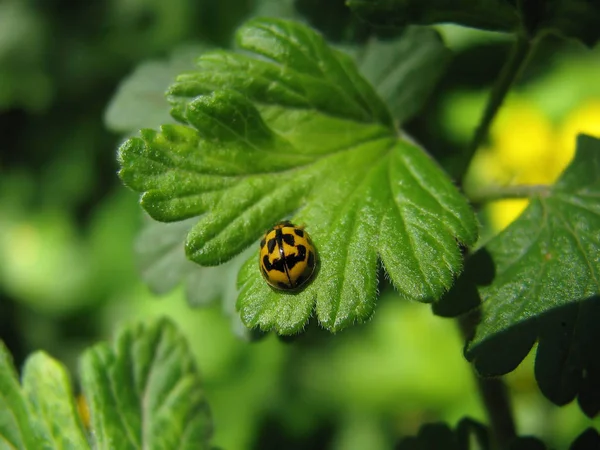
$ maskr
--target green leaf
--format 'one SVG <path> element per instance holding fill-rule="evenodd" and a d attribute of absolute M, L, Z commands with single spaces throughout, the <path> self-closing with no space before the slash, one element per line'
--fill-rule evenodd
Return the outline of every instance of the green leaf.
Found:
<path fill-rule="evenodd" d="M 600 448 L 600 435 L 596 429 L 590 427 L 580 434 L 573 442 L 569 448 L 569 450 L 584 450 L 589 449 Z"/>
<path fill-rule="evenodd" d="M 516 8 L 507 0 L 359 0 L 348 0 L 347 4 L 358 14 L 368 21 L 378 25 L 387 26 L 403 26 L 411 24 L 418 24 L 423 25 L 449 22 L 471 27 L 497 31 L 515 31 L 520 23 Z"/>
<path fill-rule="evenodd" d="M 81 362 L 82 388 L 90 406 L 92 428 L 97 441 L 96 449 L 199 449 L 210 448 L 209 442 L 212 432 L 211 418 L 194 360 L 185 340 L 170 321 L 162 319 L 148 325 L 140 324 L 126 328 L 119 333 L 113 348 L 106 344 L 98 345 L 84 353 Z"/>
<path fill-rule="evenodd" d="M 463 418 L 458 423 L 455 430 L 452 430 L 448 424 L 440 422 L 422 425 L 417 436 L 404 438 L 396 447 L 397 450 L 488 450 L 493 448 L 488 427 L 470 418 Z M 526 436 L 524 437 L 517 437 L 511 440 L 507 448 L 510 450 L 544 450 L 546 447 L 543 442 L 533 437 Z"/>
<path fill-rule="evenodd" d="M 44 444 L 44 448 L 76 450 L 90 448 L 79 418 L 76 406 L 74 402 L 71 385 L 68 374 L 62 365 L 43 352 L 37 352 L 28 358 L 23 371 L 22 392 L 28 403 L 31 422 L 34 432 Z"/>
<path fill-rule="evenodd" d="M 218 266 L 210 267 L 203 267 L 190 261 L 185 255 L 184 245 L 185 237 L 197 219 L 189 219 L 174 223 L 162 223 L 149 219 L 136 242 L 136 252 L 138 259 L 138 265 L 141 270 L 142 278 L 154 293 L 161 295 L 168 293 L 181 283 L 184 287 L 186 298 L 191 307 L 200 307 L 209 306 L 220 300 L 225 314 L 231 317 L 231 325 L 235 334 L 245 339 L 250 339 L 249 331 L 242 323 L 235 309 L 235 305 L 238 293 L 235 281 L 241 265 L 250 256 L 248 251 L 242 253 L 231 260 Z"/>
<path fill-rule="evenodd" d="M 37 450 L 41 448 L 62 449 L 82 449 L 89 448 L 85 434 L 82 429 L 73 400 L 71 384 L 64 367 L 41 351 L 29 357 L 25 364 L 21 388 L 9 353 L 0 340 L 0 449 L 10 449 Z"/>
<path fill-rule="evenodd" d="M 208 442 L 212 433 L 210 416 L 192 356 L 183 337 L 179 335 L 173 324 L 164 319 L 149 325 L 132 326 L 120 333 L 114 350 L 107 345 L 99 345 L 86 352 L 82 360 L 82 385 L 91 413 L 91 447 L 95 449 L 193 449 L 210 448 Z M 60 364 L 41 351 L 29 357 L 24 367 L 21 388 L 9 354 L 0 340 L 0 448 L 29 450 L 50 449 L 85 449 L 90 447 L 75 405 L 68 375 Z"/>
<path fill-rule="evenodd" d="M 578 393 L 584 410 L 589 415 L 595 415 L 600 409 L 599 391 L 600 367 L 597 362 L 595 344 L 600 338 L 597 322 L 600 317 L 600 261 L 598 257 L 600 242 L 600 140 L 580 134 L 575 159 L 558 181 L 548 192 L 532 198 L 529 206 L 519 219 L 485 246 L 495 265 L 495 275 L 488 285 L 479 287 L 481 321 L 472 340 L 467 346 L 466 355 L 483 375 L 500 375 L 513 370 L 530 350 L 537 338 L 539 343 L 536 361 L 536 377 L 542 391 L 550 400 L 561 405 L 570 402 Z"/>
<path fill-rule="evenodd" d="M 141 64 L 126 78 L 122 81 L 107 108 L 104 119 L 106 127 L 113 131 L 121 133 L 131 133 L 143 127 L 155 128 L 161 125 L 174 122 L 169 113 L 170 107 L 164 96 L 165 91 L 179 73 L 194 68 L 194 61 L 198 54 L 208 48 L 200 45 L 189 45 L 175 50 L 168 60 L 147 61 Z"/>
<path fill-rule="evenodd" d="M 393 40 L 370 39 L 365 46 L 360 47 L 355 58 L 360 72 L 375 88 L 380 97 L 385 101 L 397 122 L 401 124 L 418 112 L 423 105 L 441 77 L 445 72 L 451 57 L 451 52 L 444 44 L 438 32 L 430 28 L 422 27 L 408 27 L 400 37 Z"/>
<path fill-rule="evenodd" d="M 491 448 L 489 434 L 487 427 L 477 421 L 467 418 L 463 418 L 457 425 L 456 430 L 453 431 L 446 423 L 439 423 L 425 424 L 420 428 L 417 436 L 405 438 L 396 446 L 397 450 L 487 450 Z"/>
<path fill-rule="evenodd" d="M 276 222 L 290 215 L 296 223 L 306 225 L 319 253 L 318 273 L 302 292 L 289 293 L 272 290 L 260 276 L 257 251 L 242 268 L 238 280 L 241 290 L 237 304 L 245 325 L 290 335 L 301 330 L 315 309 L 319 323 L 333 332 L 366 319 L 372 314 L 376 297 L 378 258 L 395 286 L 408 300 L 433 301 L 452 285 L 454 277 L 461 269 L 462 259 L 457 243 L 472 245 L 477 237 L 477 226 L 471 209 L 448 178 L 423 150 L 398 136 L 387 107 L 358 72 L 349 56 L 327 46 L 322 37 L 304 26 L 289 21 L 264 19 L 250 21 L 236 34 L 241 53 L 220 51 L 206 54 L 199 59 L 197 72 L 181 75 L 170 89 L 174 115 L 191 126 L 165 125 L 160 132 L 143 130 L 140 138 L 131 138 L 120 147 L 121 178 L 129 187 L 143 193 L 141 204 L 154 219 L 167 222 L 199 216 L 186 239 L 186 255 L 201 265 L 217 265 L 230 259 L 254 243 Z"/>
<path fill-rule="evenodd" d="M 32 449 L 39 448 L 40 442 L 38 438 L 33 432 L 29 419 L 26 402 L 21 392 L 16 372 L 13 364 L 12 357 L 1 340 L 0 343 L 0 448 L 5 449 Z"/>

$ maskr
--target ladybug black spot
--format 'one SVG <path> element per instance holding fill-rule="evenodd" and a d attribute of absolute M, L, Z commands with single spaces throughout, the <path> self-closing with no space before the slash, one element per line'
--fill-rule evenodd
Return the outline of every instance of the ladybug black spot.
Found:
<path fill-rule="evenodd" d="M 263 238 L 260 242 L 260 247 L 261 249 L 264 248 L 265 244 L 266 246 L 266 240 L 263 236 Z"/>
<path fill-rule="evenodd" d="M 283 234 L 282 237 L 283 241 L 287 244 L 291 246 L 294 246 L 295 244 L 295 240 L 293 235 L 291 234 Z"/>
<path fill-rule="evenodd" d="M 284 262 L 284 260 L 279 258 L 277 259 L 276 259 L 270 264 L 271 266 L 271 270 L 273 270 L 284 273 L 286 272 Z"/>
<path fill-rule="evenodd" d="M 270 261 L 268 255 L 264 255 L 263 258 L 263 265 L 264 270 L 269 271 L 273 270 L 272 269 L 272 266 Z"/>
<path fill-rule="evenodd" d="M 291 269 L 299 262 L 305 261 L 304 260 L 306 256 L 306 247 L 302 245 L 298 245 L 296 248 L 298 252 L 297 254 L 290 254 L 286 256 L 286 264 L 289 269 Z"/>
<path fill-rule="evenodd" d="M 304 237 L 304 231 L 302 229 L 294 228 L 294 232 L 297 236 L 302 237 Z"/>
<path fill-rule="evenodd" d="M 268 250 L 269 253 L 273 253 L 274 250 L 276 245 L 276 238 L 271 238 L 268 242 L 267 246 Z"/>

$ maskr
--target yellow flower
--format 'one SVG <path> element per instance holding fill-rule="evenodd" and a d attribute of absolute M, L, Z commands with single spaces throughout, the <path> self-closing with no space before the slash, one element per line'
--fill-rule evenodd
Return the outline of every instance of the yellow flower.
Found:
<path fill-rule="evenodd" d="M 541 110 L 531 103 L 521 100 L 517 100 L 510 103 L 500 115 L 491 130 L 491 137 L 493 144 L 492 150 L 496 158 L 497 163 L 505 173 L 505 181 L 509 184 L 537 184 L 547 181 L 542 162 L 546 159 L 551 148 L 554 137 L 551 125 Z"/>

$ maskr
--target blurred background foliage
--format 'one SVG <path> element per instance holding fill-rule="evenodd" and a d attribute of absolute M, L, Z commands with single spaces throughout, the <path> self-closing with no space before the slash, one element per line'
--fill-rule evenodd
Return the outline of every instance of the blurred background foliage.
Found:
<path fill-rule="evenodd" d="M 251 15 L 280 15 L 306 21 L 340 45 L 359 45 L 372 35 L 391 36 L 394 30 L 375 30 L 353 17 L 341 1 L 294 0 L 282 1 L 111 0 L 73 3 L 60 0 L 4 0 L 0 5 L 0 104 L 2 145 L 0 153 L 0 334 L 20 365 L 28 353 L 41 347 L 66 363 L 76 374 L 76 358 L 84 347 L 110 336 L 117 322 L 165 313 L 175 319 L 187 334 L 204 377 L 215 420 L 215 444 L 227 449 L 275 448 L 389 449 L 400 436 L 415 433 L 423 422 L 446 420 L 453 425 L 465 415 L 485 421 L 469 368 L 462 356 L 462 344 L 454 322 L 433 316 L 427 306 L 400 302 L 382 278 L 382 296 L 372 322 L 332 336 L 311 326 L 303 336 L 283 341 L 271 335 L 250 344 L 236 336 L 219 306 L 190 310 L 181 287 L 158 299 L 142 282 L 132 250 L 143 219 L 136 196 L 122 186 L 116 176 L 115 150 L 124 135 L 141 126 L 154 126 L 169 119 L 166 114 L 148 118 L 111 111 L 111 101 L 128 75 L 150 71 L 154 85 L 137 87 L 155 92 L 204 48 L 229 45 L 234 28 Z M 583 131 L 600 137 L 600 48 L 590 51 L 577 44 L 548 38 L 540 47 L 493 127 L 491 138 L 473 164 L 465 187 L 472 193 L 491 183 L 551 183 L 572 157 L 575 133 Z M 469 140 L 490 87 L 511 45 L 508 36 L 442 25 L 439 29 L 456 56 L 424 110 L 406 127 L 452 174 L 457 156 Z M 530 357 L 508 378 L 521 434 L 535 434 L 563 449 L 589 422 L 574 404 L 557 409 L 541 396 L 533 379 L 533 362 Z M 485 236 L 504 228 L 523 208 L 524 201 L 502 201 L 488 206 L 480 212 Z"/>

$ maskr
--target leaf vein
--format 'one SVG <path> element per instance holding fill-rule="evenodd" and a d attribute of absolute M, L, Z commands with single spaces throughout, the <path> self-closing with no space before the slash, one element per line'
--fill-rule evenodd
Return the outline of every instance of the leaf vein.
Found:
<path fill-rule="evenodd" d="M 150 399 L 151 381 L 156 371 L 158 356 L 162 354 L 163 349 L 162 348 L 164 341 L 162 334 L 165 330 L 161 330 L 160 334 L 153 337 L 152 347 L 154 351 L 152 353 L 152 358 L 149 364 L 148 372 L 145 380 L 141 398 L 139 398 L 142 418 L 142 449 L 151 448 L 151 443 L 147 435 L 150 431 L 150 419 L 151 421 L 150 412 Z M 158 339 L 158 343 L 154 340 Z"/>
<path fill-rule="evenodd" d="M 364 113 L 366 113 L 368 119 L 373 119 L 369 111 L 364 109 L 363 105 L 359 103 L 358 105 L 355 99 L 342 88 L 337 80 L 332 81 L 329 77 L 328 71 L 324 71 L 319 65 L 314 65 L 315 67 L 327 82 L 331 89 L 337 92 L 339 96 L 347 99 L 352 104 L 359 106 L 359 109 Z M 267 30 L 282 41 L 286 42 L 289 46 L 297 51 L 309 60 L 313 59 L 313 55 L 307 54 L 303 47 L 291 40 L 287 35 L 279 33 L 272 29 Z M 278 60 L 271 59 L 273 64 L 287 69 L 300 77 L 309 77 L 308 75 L 299 72 L 294 68 L 285 64 Z M 316 75 L 309 75 L 313 79 L 322 82 Z M 333 59 L 337 59 L 335 54 L 331 55 Z M 311 46 L 312 44 L 314 49 L 314 43 L 311 40 Z"/>
<path fill-rule="evenodd" d="M 501 271 L 498 271 L 497 276 L 501 276 L 522 260 L 523 258 L 527 256 L 534 246 L 537 245 L 544 235 L 544 231 L 546 231 L 546 214 L 540 219 L 542 223 L 541 224 L 538 229 L 538 233 L 536 237 L 532 239 L 525 249 L 517 255 L 517 257 L 509 262 L 507 262 Z M 541 202 L 542 207 L 545 205 Z"/>
<path fill-rule="evenodd" d="M 130 425 L 123 414 L 122 409 L 122 404 L 120 401 L 120 396 L 118 396 L 116 391 L 115 380 L 109 376 L 108 371 L 103 371 L 104 374 L 108 382 L 110 388 L 110 392 L 116 406 L 116 412 L 120 419 L 120 423 L 123 425 L 126 437 L 133 447 L 136 447 L 135 430 L 130 429 Z"/>
<path fill-rule="evenodd" d="M 600 211 L 592 209 L 590 206 L 576 202 L 572 198 L 564 196 L 558 196 L 558 194 L 555 198 L 574 207 L 581 209 L 594 215 L 600 217 Z"/>
<path fill-rule="evenodd" d="M 418 268 L 422 276 L 423 281 L 427 284 L 431 292 L 433 292 L 430 280 L 426 276 L 422 266 L 421 260 L 415 252 L 415 247 L 412 235 L 408 231 L 406 220 L 401 211 L 394 195 L 392 181 L 392 177 L 390 172 L 393 164 L 389 164 L 387 172 L 388 184 L 391 199 L 395 208 L 391 208 L 389 212 L 395 211 L 400 219 L 402 223 L 404 230 L 404 234 L 408 237 L 407 241 L 409 244 L 410 250 L 416 259 Z"/>
<path fill-rule="evenodd" d="M 402 159 L 404 162 L 406 167 L 412 178 L 424 192 L 428 194 L 440 207 L 451 215 L 455 219 L 457 224 L 462 227 L 462 222 L 457 214 L 453 210 L 443 203 L 438 196 L 431 192 L 423 181 L 414 170 L 414 168 L 411 163 L 406 157 L 406 155 L 402 155 Z M 465 232 L 464 228 L 462 231 Z"/>
<path fill-rule="evenodd" d="M 419 222 L 411 222 L 410 225 L 412 227 L 417 228 L 421 230 L 426 234 L 431 237 L 435 240 L 435 236 L 429 231 L 429 229 L 419 224 Z M 449 273 L 454 273 L 453 267 L 451 263 L 446 259 L 446 254 L 447 256 L 448 252 L 444 251 L 441 255 L 442 260 L 447 269 L 448 269 Z M 448 288 L 447 285 L 446 288 Z"/>
<path fill-rule="evenodd" d="M 557 214 L 557 216 L 562 223 L 564 227 L 573 237 L 575 241 L 577 249 L 587 266 L 596 288 L 596 293 L 600 293 L 600 283 L 594 267 L 581 243 L 579 236 L 576 231 L 572 229 L 569 222 L 561 215 Z"/>
<path fill-rule="evenodd" d="M 337 211 L 331 223 L 335 223 L 341 218 L 345 211 L 349 210 L 351 204 L 349 200 L 356 196 L 359 189 L 369 182 L 373 175 L 372 173 L 378 165 L 382 163 L 383 159 L 381 158 L 374 158 L 370 166 L 364 173 L 364 175 L 360 182 L 355 185 L 350 193 L 346 197 L 344 202 L 341 202 L 342 207 Z M 335 304 L 333 309 L 334 325 L 337 321 L 337 316 L 339 312 L 341 300 L 341 296 L 346 280 L 346 270 L 349 265 L 345 263 L 349 260 L 349 242 L 344 240 L 345 245 L 344 252 L 345 252 L 343 262 L 338 262 L 338 264 L 343 264 L 344 268 L 341 279 L 341 289 L 338 290 L 338 300 Z M 352 228 L 350 236 L 354 235 L 358 220 L 356 216 L 352 216 Z M 357 210 L 359 208 L 351 208 Z M 375 248 L 378 246 L 374 244 Z M 334 225 L 332 228 L 336 228 Z"/>

